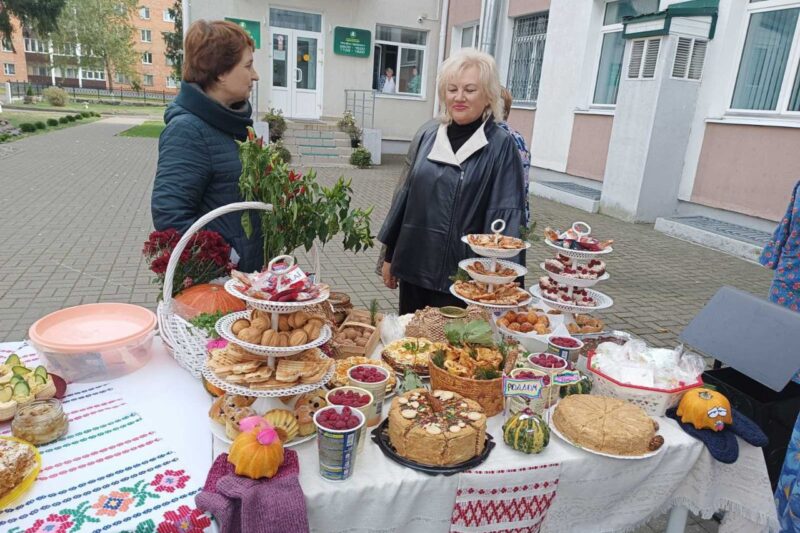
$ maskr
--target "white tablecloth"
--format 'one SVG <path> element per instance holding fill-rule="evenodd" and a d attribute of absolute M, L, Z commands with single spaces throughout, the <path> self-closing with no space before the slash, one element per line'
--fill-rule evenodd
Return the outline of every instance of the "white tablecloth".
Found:
<path fill-rule="evenodd" d="M 600 457 L 575 448 L 553 436 L 548 447 L 539 455 L 526 455 L 512 450 L 498 438 L 502 416 L 495 416 L 488 425 L 498 444 L 486 462 L 477 469 L 488 472 L 545 465 L 560 465 L 557 492 L 540 530 L 550 532 L 591 531 L 630 531 L 678 503 L 707 518 L 719 509 L 727 511 L 720 533 L 778 530 L 778 522 L 762 452 L 740 440 L 740 459 L 731 466 L 714 461 L 702 444 L 687 435 L 670 419 L 659 420 L 666 445 L 660 454 L 645 460 L 622 460 Z M 358 457 L 353 478 L 343 483 L 326 482 L 317 473 L 317 447 L 314 441 L 296 447 L 300 461 L 300 482 L 306 497 L 309 520 L 313 532 L 448 532 L 459 485 L 459 476 L 427 476 L 387 460 L 370 440 Z M 169 358 L 159 340 L 155 341 L 153 361 L 144 368 L 114 382 L 114 386 L 177 454 L 195 479 L 204 479 L 214 457 L 226 448 L 209 433 L 207 411 L 211 401 L 201 385 Z"/>

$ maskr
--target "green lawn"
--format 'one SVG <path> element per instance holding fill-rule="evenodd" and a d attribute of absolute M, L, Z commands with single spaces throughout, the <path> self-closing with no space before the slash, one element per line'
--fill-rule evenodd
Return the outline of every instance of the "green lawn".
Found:
<path fill-rule="evenodd" d="M 158 138 L 165 127 L 164 121 L 147 121 L 142 124 L 126 130 L 119 134 L 120 136 L 135 137 Z"/>
<path fill-rule="evenodd" d="M 76 114 L 72 113 L 35 112 L 11 110 L 4 110 L 0 115 L 0 119 L 9 121 L 13 125 L 17 127 L 26 122 L 33 123 L 40 121 L 46 123 L 48 119 L 57 119 L 68 114 Z M 37 135 L 74 126 L 99 120 L 95 117 L 90 117 L 63 124 L 59 124 L 56 126 L 48 126 L 44 129 L 29 133 L 23 133 L 22 135 L 11 138 L 4 142 L 10 142 L 34 135 Z"/>
<path fill-rule="evenodd" d="M 106 114 L 140 115 L 152 117 L 163 117 L 165 106 L 151 106 L 117 105 L 94 103 L 83 103 L 70 101 L 64 109 L 67 113 L 86 110 Z M 14 106 L 29 108 L 33 110 L 38 109 L 57 109 L 46 102 L 39 102 L 32 104 L 24 104 L 15 102 Z"/>

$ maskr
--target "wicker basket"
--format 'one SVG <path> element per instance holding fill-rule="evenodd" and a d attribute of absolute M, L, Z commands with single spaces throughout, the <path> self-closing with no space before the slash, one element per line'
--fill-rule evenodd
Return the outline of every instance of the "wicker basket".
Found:
<path fill-rule="evenodd" d="M 592 368 L 592 360 L 595 353 L 589 353 L 587 368 L 593 378 L 591 394 L 613 397 L 618 399 L 627 401 L 640 407 L 650 416 L 663 417 L 668 409 L 677 405 L 684 393 L 690 389 L 703 386 L 702 378 L 698 376 L 697 382 L 682 387 L 671 389 L 663 389 L 638 386 L 622 383 L 608 376 L 599 370 Z"/>
<path fill-rule="evenodd" d="M 157 308 L 157 315 L 160 334 L 168 352 L 175 358 L 178 363 L 190 372 L 195 378 L 200 378 L 204 361 L 206 357 L 208 337 L 200 330 L 176 314 L 173 308 L 172 292 L 175 272 L 181 255 L 192 236 L 211 221 L 223 215 L 234 212 L 251 209 L 255 210 L 272 211 L 272 205 L 259 202 L 240 202 L 226 205 L 218 208 L 206 214 L 196 221 L 182 236 L 172 253 L 166 270 L 163 291 L 163 297 Z"/>
<path fill-rule="evenodd" d="M 342 359 L 353 356 L 361 356 L 370 357 L 380 340 L 379 328 L 371 325 L 347 320 L 337 329 L 340 331 L 352 327 L 357 327 L 372 332 L 365 346 L 358 346 L 342 345 L 334 341 L 330 343 L 333 348 L 334 359 Z"/>
<path fill-rule="evenodd" d="M 482 307 L 471 305 L 466 308 L 467 316 L 464 318 L 455 319 L 446 317 L 442 315 L 438 308 L 426 307 L 425 309 L 416 311 L 410 322 L 406 328 L 405 336 L 425 338 L 435 342 L 447 342 L 444 332 L 445 325 L 455 320 L 483 320 L 491 323 L 490 317 Z"/>
<path fill-rule="evenodd" d="M 482 406 L 487 417 L 493 416 L 503 411 L 504 407 L 503 382 L 502 377 L 491 380 L 479 380 L 452 375 L 445 370 L 437 367 L 430 358 L 428 365 L 431 383 L 431 390 L 449 390 L 476 401 Z M 506 359 L 504 373 L 508 373 L 516 365 L 517 351 L 511 350 Z"/>

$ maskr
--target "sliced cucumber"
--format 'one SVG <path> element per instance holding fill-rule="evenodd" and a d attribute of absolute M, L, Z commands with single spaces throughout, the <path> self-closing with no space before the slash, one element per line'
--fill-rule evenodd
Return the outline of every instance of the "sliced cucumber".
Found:
<path fill-rule="evenodd" d="M 30 395 L 30 388 L 25 381 L 20 381 L 14 385 L 13 393 L 14 397 L 24 398 Z"/>
<path fill-rule="evenodd" d="M 6 359 L 5 364 L 9 366 L 13 366 L 20 365 L 21 361 L 18 355 L 14 353 L 13 353 Z"/>
<path fill-rule="evenodd" d="M 9 386 L 5 386 L 7 387 L 0 388 L 0 403 L 4 403 L 10 401 L 13 396 L 13 389 Z"/>
<path fill-rule="evenodd" d="M 38 374 L 35 374 L 33 378 L 34 379 L 34 383 L 44 385 L 47 383 L 47 378 L 42 376 Z"/>
<path fill-rule="evenodd" d="M 30 373 L 32 371 L 26 367 L 19 365 L 12 367 L 12 370 L 15 375 L 24 376 Z"/>
<path fill-rule="evenodd" d="M 40 376 L 46 380 L 48 376 L 48 373 L 45 367 L 40 365 L 35 368 L 34 373 L 36 376 Z"/>
<path fill-rule="evenodd" d="M 17 375 L 13 375 L 8 384 L 12 387 L 21 382 L 25 382 L 25 379 L 22 377 Z"/>

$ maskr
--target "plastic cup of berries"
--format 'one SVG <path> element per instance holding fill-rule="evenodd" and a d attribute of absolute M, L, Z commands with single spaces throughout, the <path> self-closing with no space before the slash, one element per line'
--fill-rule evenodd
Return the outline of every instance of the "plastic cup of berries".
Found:
<path fill-rule="evenodd" d="M 583 347 L 583 342 L 573 337 L 567 336 L 559 336 L 553 335 L 548 338 L 548 352 L 549 352 L 572 362 L 576 361 L 579 353 Z"/>
<path fill-rule="evenodd" d="M 528 366 L 533 369 L 537 370 L 551 376 L 559 373 L 567 369 L 568 363 L 566 359 L 564 359 L 557 355 L 547 352 L 530 354 L 527 358 Z"/>
<path fill-rule="evenodd" d="M 551 384 L 551 376 L 549 372 L 533 368 L 522 367 L 513 369 L 508 377 L 518 380 L 528 380 L 539 379 L 543 383 L 538 397 L 516 396 L 512 396 L 508 398 L 508 409 L 509 417 L 525 409 L 529 409 L 537 414 L 542 414 L 544 410 L 548 407 L 548 401 L 553 395 L 550 390 Z M 559 394 L 555 394 L 556 399 Z"/>
<path fill-rule="evenodd" d="M 372 426 L 377 425 L 380 420 L 386 391 L 386 385 L 389 378 L 389 371 L 377 365 L 366 364 L 362 364 L 351 367 L 348 371 L 348 375 L 349 385 L 355 387 L 363 389 L 371 393 L 375 406 L 374 416 L 367 420 L 367 425 Z"/>
<path fill-rule="evenodd" d="M 375 405 L 373 395 L 365 389 L 359 387 L 345 386 L 332 389 L 326 395 L 327 404 L 332 405 L 337 405 L 348 406 L 361 412 L 367 420 L 375 417 Z M 367 439 L 366 424 L 362 428 L 359 438 L 358 449 L 359 452 L 363 450 L 364 443 Z"/>
<path fill-rule="evenodd" d="M 320 476 L 324 479 L 330 481 L 346 481 L 352 474 L 355 467 L 358 443 L 367 418 L 357 409 L 349 406 L 331 405 L 316 412 L 314 416 L 314 422 L 316 426 Z"/>

